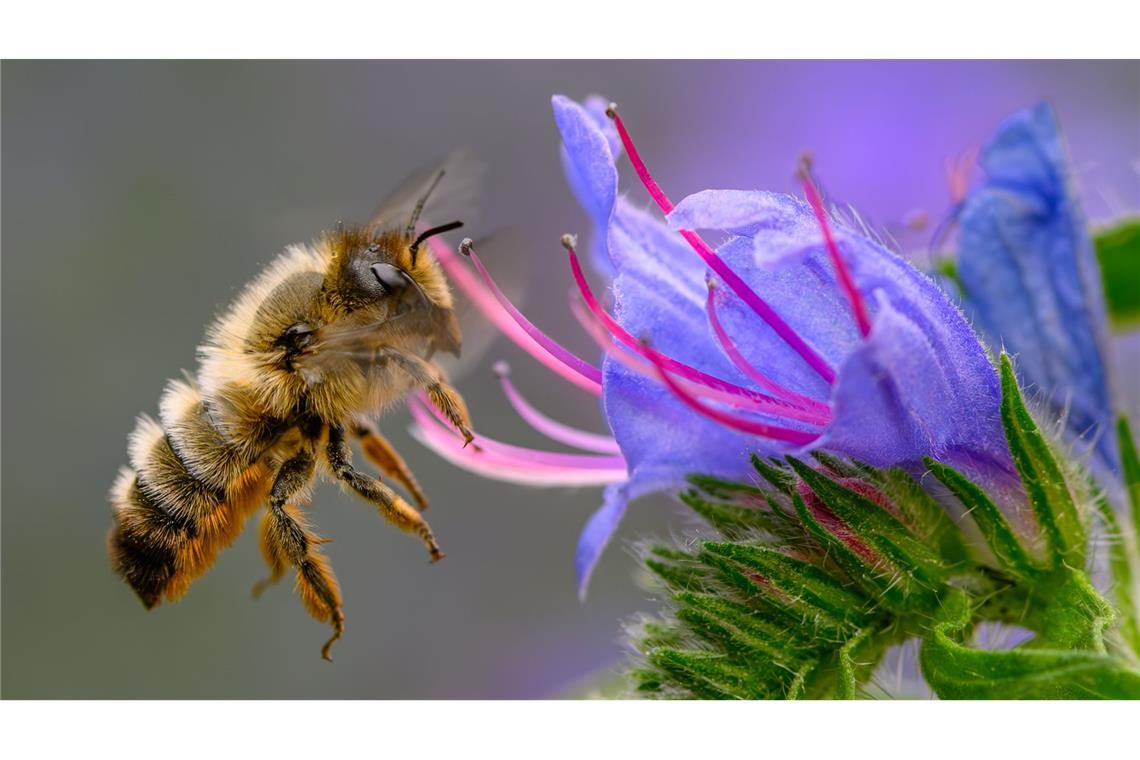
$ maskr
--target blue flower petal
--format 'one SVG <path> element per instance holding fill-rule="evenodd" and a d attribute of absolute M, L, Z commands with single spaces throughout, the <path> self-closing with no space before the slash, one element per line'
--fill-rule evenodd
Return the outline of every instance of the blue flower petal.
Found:
<path fill-rule="evenodd" d="M 579 104 L 563 96 L 553 96 L 552 103 L 555 120 L 562 137 L 564 165 L 568 180 L 580 203 L 597 223 L 605 224 L 613 210 L 617 187 L 617 173 L 607 139 L 599 129 L 591 115 Z"/>
<path fill-rule="evenodd" d="M 920 462 L 923 456 L 940 457 L 961 445 L 986 455 L 1000 457 L 1004 448 L 998 408 L 1000 397 L 992 395 L 985 406 L 975 407 L 962 403 L 953 374 L 958 369 L 947 355 L 939 356 L 925 329 L 892 306 L 888 297 L 880 290 L 878 309 L 870 336 L 847 357 L 840 370 L 832 399 L 833 421 L 818 446 L 850 456 L 879 467 Z M 982 387 L 993 387 L 989 380 L 993 372 L 979 346 L 975 358 Z"/>
<path fill-rule="evenodd" d="M 619 483 L 605 487 L 602 506 L 591 515 L 579 538 L 575 559 L 575 567 L 579 596 L 584 600 L 590 578 L 602 552 L 608 544 L 625 512 L 628 502 L 627 483 Z"/>
<path fill-rule="evenodd" d="M 1018 373 L 1023 384 L 1044 394 L 1056 413 L 1068 410 L 1067 423 L 1071 436 L 1095 446 L 1093 464 L 1100 471 L 1117 469 L 1118 461 L 1111 429 L 1112 415 L 1105 360 L 1105 311 L 1101 281 L 1084 217 L 1070 184 L 1064 146 L 1052 108 L 1043 103 L 1014 115 L 1002 124 L 980 158 L 986 180 L 965 198 L 960 218 L 958 271 L 964 287 L 965 301 L 973 319 L 995 350 L 1003 348 L 1016 356 Z"/>

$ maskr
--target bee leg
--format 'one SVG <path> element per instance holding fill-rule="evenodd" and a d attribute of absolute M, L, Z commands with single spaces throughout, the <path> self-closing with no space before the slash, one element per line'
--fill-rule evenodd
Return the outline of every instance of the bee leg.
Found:
<path fill-rule="evenodd" d="M 271 513 L 267 511 L 262 517 L 259 536 L 261 553 L 270 570 L 270 575 L 258 581 L 252 589 L 252 595 L 256 600 L 267 589 L 280 581 L 288 567 L 288 559 L 280 552 L 278 544 L 273 541 L 273 520 Z"/>
<path fill-rule="evenodd" d="M 378 507 L 382 516 L 401 530 L 418 535 L 429 551 L 432 563 L 444 557 L 427 521 L 410 505 L 389 487 L 377 479 L 359 472 L 353 467 L 351 449 L 346 441 L 344 428 L 330 426 L 326 450 L 329 467 L 337 478 L 360 496 Z"/>
<path fill-rule="evenodd" d="M 458 391 L 445 382 L 441 381 L 429 385 L 425 390 L 430 400 L 449 420 L 464 437 L 465 446 L 472 443 L 474 437 L 469 427 L 470 423 L 469 414 L 465 403 Z"/>
<path fill-rule="evenodd" d="M 354 422 L 353 432 L 361 441 L 363 451 L 367 458 L 383 473 L 401 484 L 413 498 L 421 512 L 428 507 L 428 502 L 417 480 L 407 466 L 403 458 L 370 420 L 359 418 Z"/>
<path fill-rule="evenodd" d="M 294 497 L 311 482 L 315 469 L 315 458 L 312 451 L 303 450 L 281 466 L 271 489 L 266 524 L 263 529 L 264 543 L 271 567 L 275 573 L 278 565 L 293 565 L 297 571 L 298 587 L 304 604 L 311 617 L 332 626 L 333 634 L 321 649 L 322 658 L 332 661 L 329 652 L 332 644 L 342 636 L 344 624 L 339 587 L 326 558 L 316 549 L 323 540 L 308 529 L 300 512 L 296 507 L 286 505 L 286 501 Z"/>
<path fill-rule="evenodd" d="M 379 352 L 379 360 L 397 363 L 411 379 L 416 387 L 425 391 L 431 401 L 448 419 L 465 438 L 465 445 L 471 443 L 474 437 L 470 429 L 470 420 L 466 405 L 459 392 L 449 385 L 442 371 L 435 365 L 417 356 L 388 348 Z"/>

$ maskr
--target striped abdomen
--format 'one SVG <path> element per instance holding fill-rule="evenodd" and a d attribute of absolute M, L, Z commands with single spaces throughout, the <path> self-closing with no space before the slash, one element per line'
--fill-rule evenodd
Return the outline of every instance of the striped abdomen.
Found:
<path fill-rule="evenodd" d="M 125 579 L 149 609 L 164 599 L 177 599 L 213 562 L 217 553 L 239 535 L 246 519 L 264 498 L 268 473 L 248 447 L 229 442 L 215 427 L 197 390 L 186 383 L 175 381 L 166 388 L 161 404 L 161 424 L 146 415 L 140 417 L 130 439 L 130 467 L 122 469 L 110 493 L 114 521 L 108 543 L 114 570 Z"/>

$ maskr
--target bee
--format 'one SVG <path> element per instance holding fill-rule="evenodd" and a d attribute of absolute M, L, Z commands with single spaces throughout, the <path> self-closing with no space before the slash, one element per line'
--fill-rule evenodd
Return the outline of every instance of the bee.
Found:
<path fill-rule="evenodd" d="M 472 442 L 467 407 L 433 357 L 438 353 L 460 354 L 461 332 L 446 275 L 425 240 L 463 225 L 458 221 L 417 231 L 423 208 L 445 174 L 440 170 L 412 196 L 406 190 L 367 226 L 337 226 L 309 244 L 290 246 L 242 291 L 234 303 L 212 324 L 198 353 L 197 374 L 169 382 L 160 400 L 158 420 L 142 414 L 129 438 L 129 467 L 122 468 L 110 492 L 113 520 L 108 542 L 112 566 L 148 608 L 179 599 L 239 534 L 252 514 L 262 508 L 260 547 L 271 573 L 254 587 L 254 596 L 294 569 L 300 597 L 311 617 L 332 626 L 332 634 L 320 651 L 325 660 L 345 629 L 340 589 L 330 566 L 300 508 L 319 473 L 373 505 L 393 525 L 420 538 L 434 563 L 445 556 L 421 511 L 428 506 L 423 491 L 401 456 L 378 430 L 373 418 L 411 392 L 421 391 L 467 441 Z M 410 495 L 415 507 L 384 482 L 355 468 L 349 438 L 358 439 L 365 457 Z"/>

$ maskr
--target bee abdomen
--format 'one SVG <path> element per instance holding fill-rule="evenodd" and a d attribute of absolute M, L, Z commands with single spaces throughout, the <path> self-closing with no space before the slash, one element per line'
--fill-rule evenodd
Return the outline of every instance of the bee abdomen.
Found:
<path fill-rule="evenodd" d="M 131 469 L 123 468 L 111 491 L 114 519 L 109 539 L 109 549 L 114 569 L 135 591 L 148 609 L 154 607 L 160 600 L 177 571 L 177 555 L 179 546 L 184 543 L 195 528 L 179 519 L 140 489 L 136 475 Z"/>
<path fill-rule="evenodd" d="M 183 383 L 172 383 L 162 401 L 163 426 L 147 416 L 141 416 L 130 438 L 130 468 L 122 471 L 111 492 L 114 520 L 109 546 L 115 570 L 129 583 L 149 609 L 162 600 L 179 598 L 193 580 L 212 564 L 218 551 L 228 545 L 240 532 L 248 506 L 238 493 L 248 483 L 249 458 L 225 442 L 206 415 L 203 402 L 194 389 Z M 240 511 L 232 508 L 235 498 L 244 506 Z"/>

